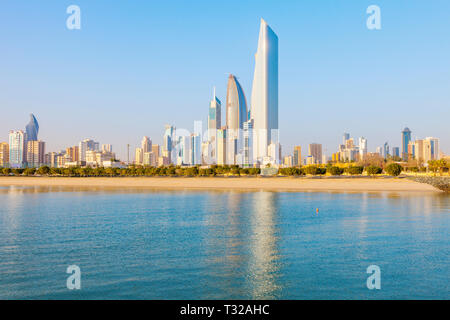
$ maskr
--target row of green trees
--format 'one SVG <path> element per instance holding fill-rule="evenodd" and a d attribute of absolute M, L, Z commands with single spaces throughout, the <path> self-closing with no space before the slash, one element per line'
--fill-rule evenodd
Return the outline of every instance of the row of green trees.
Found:
<path fill-rule="evenodd" d="M 383 173 L 383 169 L 380 167 L 372 165 L 366 167 L 362 166 L 350 166 L 343 168 L 336 166 L 328 165 L 325 167 L 315 166 L 311 166 L 288 168 L 281 168 L 278 174 L 290 176 L 311 175 L 322 175 L 329 174 L 335 176 L 341 175 L 345 173 L 349 175 L 361 175 L 365 170 L 368 175 L 372 175 L 372 176 Z M 385 167 L 385 172 L 390 175 L 394 176 L 398 176 L 403 170 L 402 166 L 396 163 L 392 163 Z"/>
<path fill-rule="evenodd" d="M 237 165 L 227 166 L 222 166 L 214 165 L 209 168 L 202 168 L 198 166 L 191 167 L 171 166 L 153 167 L 136 167 L 134 166 L 126 168 L 105 168 L 101 167 L 97 168 L 83 167 L 57 168 L 51 168 L 47 166 L 43 166 L 37 169 L 33 168 L 19 169 L 1 168 L 0 172 L 4 175 L 24 175 L 28 176 L 39 175 L 62 176 L 88 177 L 93 176 L 221 176 L 225 175 L 244 176 L 253 176 L 261 174 L 260 168 L 241 168 Z M 344 174 L 353 175 L 361 175 L 364 171 L 369 175 L 374 176 L 383 173 L 383 168 L 373 165 L 365 166 L 350 166 L 343 168 L 329 164 L 326 167 L 313 165 L 301 167 L 279 168 L 278 174 L 285 176 L 320 175 L 327 174 L 337 176 Z M 403 167 L 399 164 L 395 163 L 391 163 L 384 168 L 384 172 L 392 176 L 397 176 L 403 171 Z"/>
<path fill-rule="evenodd" d="M 444 159 L 439 159 L 441 160 L 432 160 L 428 161 L 428 167 L 430 171 L 431 171 L 435 174 L 439 172 L 441 175 L 445 172 L 449 172 L 450 168 L 450 162 L 449 162 Z"/>
<path fill-rule="evenodd" d="M 260 168 L 241 168 L 238 166 L 219 166 L 215 165 L 208 168 L 202 168 L 198 166 L 190 167 L 173 166 L 151 167 L 134 167 L 134 166 L 126 168 L 106 168 L 100 167 L 96 168 L 86 167 L 55 168 L 51 168 L 47 166 L 43 166 L 37 169 L 33 168 L 19 169 L 2 168 L 0 171 L 3 175 L 24 175 L 28 176 L 39 175 L 62 176 L 80 177 L 103 176 L 207 176 L 230 175 L 234 175 L 238 176 L 245 175 L 256 175 L 260 174 Z"/>

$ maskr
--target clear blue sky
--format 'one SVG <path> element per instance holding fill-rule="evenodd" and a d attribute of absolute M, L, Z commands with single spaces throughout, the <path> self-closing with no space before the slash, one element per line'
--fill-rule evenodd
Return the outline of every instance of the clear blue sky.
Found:
<path fill-rule="evenodd" d="M 305 150 L 309 142 L 323 143 L 328 155 L 336 150 L 343 132 L 350 132 L 353 137 L 366 136 L 370 151 L 387 141 L 393 146 L 400 146 L 400 132 L 406 125 L 413 131 L 413 138 L 432 136 L 440 138 L 443 151 L 450 154 L 450 1 L 374 0 L 233 1 L 91 1 L 10 1 L 0 5 L 0 141 L 7 141 L 8 130 L 24 128 L 32 111 L 40 122 L 40 138 L 47 142 L 47 151 L 54 151 L 76 144 L 83 138 L 94 138 L 101 143 L 111 143 L 121 157 L 125 157 L 126 144 L 137 145 L 144 134 L 150 136 L 155 143 L 161 143 L 165 123 L 192 130 L 194 120 L 206 120 L 208 105 L 215 85 L 220 99 L 225 103 L 227 73 L 237 74 L 249 101 L 260 20 L 262 16 L 279 36 L 279 112 L 281 140 L 284 154 L 299 143 Z M 366 28 L 366 9 L 372 3 L 381 7 L 382 30 L 372 32 Z M 72 4 L 81 6 L 81 30 L 67 30 L 66 25 L 66 8 Z"/>

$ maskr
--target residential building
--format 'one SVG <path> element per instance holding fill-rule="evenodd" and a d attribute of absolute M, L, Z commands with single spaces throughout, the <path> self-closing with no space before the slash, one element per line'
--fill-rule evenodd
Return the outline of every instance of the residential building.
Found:
<path fill-rule="evenodd" d="M 27 165 L 30 167 L 39 167 L 45 163 L 45 142 L 39 140 L 37 141 L 28 141 L 27 144 Z"/>
<path fill-rule="evenodd" d="M 26 161 L 26 142 L 27 140 L 25 131 L 20 130 L 11 130 L 9 133 L 9 161 L 10 167 L 18 168 L 23 167 Z"/>
<path fill-rule="evenodd" d="M 293 158 L 293 166 L 301 166 L 302 162 L 301 151 L 301 146 L 296 146 L 294 147 Z"/>
<path fill-rule="evenodd" d="M 309 156 L 313 157 L 313 163 L 318 164 L 320 164 L 322 160 L 322 145 L 317 143 L 311 143 L 313 144 L 309 144 Z M 309 161 L 311 161 L 310 159 Z"/>
<path fill-rule="evenodd" d="M 1 142 L 3 143 L 0 143 L 0 167 L 5 167 L 9 166 L 9 144 L 5 142 Z"/>
<path fill-rule="evenodd" d="M 225 165 L 226 163 L 226 153 L 227 143 L 227 131 L 226 127 L 222 127 L 221 129 L 217 130 L 217 149 L 216 147 L 217 153 L 217 164 L 220 165 Z"/>

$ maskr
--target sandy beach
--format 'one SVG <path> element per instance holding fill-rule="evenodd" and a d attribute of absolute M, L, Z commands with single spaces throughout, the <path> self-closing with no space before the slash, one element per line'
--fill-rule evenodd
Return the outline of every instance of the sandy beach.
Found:
<path fill-rule="evenodd" d="M 136 188 L 163 189 L 190 189 L 203 190 L 226 189 L 254 191 L 258 190 L 279 191 L 323 191 L 346 192 L 381 192 L 385 191 L 408 192 L 442 192 L 432 186 L 404 179 L 394 178 L 325 178 L 319 179 L 284 177 L 242 177 L 238 178 L 228 177 L 118 177 L 111 178 L 105 177 L 78 178 L 74 177 L 0 177 L 0 186 L 18 186 L 69 187 L 99 187 L 125 189 Z"/>

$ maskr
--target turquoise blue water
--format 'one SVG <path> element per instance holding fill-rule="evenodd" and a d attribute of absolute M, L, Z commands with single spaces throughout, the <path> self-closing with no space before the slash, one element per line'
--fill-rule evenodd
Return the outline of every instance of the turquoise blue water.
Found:
<path fill-rule="evenodd" d="M 211 192 L 173 191 L 157 192 L 138 190 L 124 192 L 101 190 L 22 188 L 0 188 L 0 299 L 418 299 L 450 299 L 450 196 L 438 194 L 352 193 Z M 81 270 L 81 290 L 69 290 L 66 286 L 68 265 L 78 265 Z M 366 285 L 368 265 L 378 265 L 381 270 L 381 290 L 369 290 Z"/>

